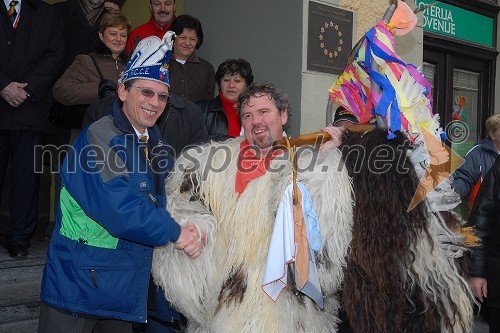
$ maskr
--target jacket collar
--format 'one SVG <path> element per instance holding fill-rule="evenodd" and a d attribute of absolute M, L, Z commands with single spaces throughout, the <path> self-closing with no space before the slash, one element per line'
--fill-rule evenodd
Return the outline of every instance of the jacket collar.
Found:
<path fill-rule="evenodd" d="M 112 56 L 112 52 L 111 51 L 100 39 L 98 39 L 95 46 L 94 51 L 95 54 Z M 119 57 L 120 61 L 125 63 L 125 65 L 128 61 L 128 56 L 125 50 L 120 53 Z"/>
<path fill-rule="evenodd" d="M 147 24 L 153 26 L 159 32 L 166 33 L 169 29 L 171 24 L 168 24 L 166 25 L 162 28 L 157 24 L 153 16 L 151 16 Z M 171 22 L 175 19 L 176 16 L 174 15 Z M 164 36 L 162 36 L 158 38 L 162 38 Z"/>
<path fill-rule="evenodd" d="M 199 63 L 200 61 L 199 57 L 197 56 L 195 52 L 189 56 L 186 60 L 186 62 Z M 175 60 L 175 56 L 173 52 L 172 52 L 170 60 L 173 61 L 177 62 L 177 60 Z"/>
<path fill-rule="evenodd" d="M 23 7 L 24 5 L 22 4 L 29 5 L 35 9 L 40 5 L 36 2 L 31 0 L 23 0 L 21 4 L 21 12 L 24 8 Z M 1 11 L 5 13 L 7 16 L 8 12 L 7 8 L 4 3 L 4 2 L 2 2 L 1 7 Z"/>
<path fill-rule="evenodd" d="M 122 109 L 122 104 L 118 98 L 117 97 L 113 103 L 112 108 L 113 123 L 116 128 L 125 133 L 130 134 L 128 133 L 135 134 L 133 127 L 128 119 L 124 113 Z"/>
<path fill-rule="evenodd" d="M 95 26 L 90 26 L 82 9 L 79 0 L 68 0 L 66 3 L 68 16 L 72 16 L 72 20 L 77 21 L 78 23 L 86 28 L 86 30 L 91 30 L 96 29 L 99 27 L 95 24 L 99 22 L 99 17 L 94 25 Z M 102 11 L 100 15 L 101 16 L 103 15 L 104 11 Z"/>
<path fill-rule="evenodd" d="M 218 95 L 213 99 L 212 99 L 208 105 L 208 111 L 213 112 L 223 112 L 222 101 L 219 95 Z"/>
<path fill-rule="evenodd" d="M 181 97 L 177 95 L 171 93 L 170 96 L 169 100 L 169 104 L 167 107 L 171 105 L 172 106 L 177 109 L 183 109 L 186 107 L 185 100 Z"/>
<path fill-rule="evenodd" d="M 499 154 L 498 153 L 491 140 L 491 139 L 487 138 L 489 139 L 484 139 L 479 142 L 478 144 L 480 144 L 482 148 L 488 151 L 494 152 L 495 154 Z"/>

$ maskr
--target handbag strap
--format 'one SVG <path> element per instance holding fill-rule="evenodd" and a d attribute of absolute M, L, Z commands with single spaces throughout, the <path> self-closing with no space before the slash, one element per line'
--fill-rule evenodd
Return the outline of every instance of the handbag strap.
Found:
<path fill-rule="evenodd" d="M 104 80 L 105 79 L 99 66 L 97 62 L 93 56 L 91 55 L 88 56 L 92 59 L 92 60 L 96 68 L 101 80 Z"/>

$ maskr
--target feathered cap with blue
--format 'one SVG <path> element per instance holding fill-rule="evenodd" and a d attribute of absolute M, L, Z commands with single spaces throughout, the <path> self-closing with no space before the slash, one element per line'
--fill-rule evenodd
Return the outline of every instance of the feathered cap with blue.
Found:
<path fill-rule="evenodd" d="M 162 40 L 156 36 L 152 36 L 142 39 L 137 46 L 132 54 L 131 58 L 121 76 L 119 82 L 124 83 L 130 80 L 137 79 L 141 79 L 150 80 L 163 83 L 170 87 L 169 78 L 169 60 L 172 52 L 173 38 L 176 34 L 171 31 L 167 31 Z"/>

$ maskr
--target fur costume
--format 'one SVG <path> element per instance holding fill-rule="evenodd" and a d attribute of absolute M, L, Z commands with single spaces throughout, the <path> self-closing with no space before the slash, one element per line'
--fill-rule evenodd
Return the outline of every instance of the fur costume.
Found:
<path fill-rule="evenodd" d="M 472 298 L 465 281 L 458 273 L 453 261 L 440 246 L 437 229 L 448 229 L 430 213 L 426 203 L 421 203 L 413 212 L 405 212 L 417 183 L 413 167 L 407 175 L 394 174 L 394 170 L 382 175 L 370 174 L 367 168 L 369 160 L 362 160 L 361 172 L 353 172 L 353 158 L 348 149 L 342 151 L 347 167 L 343 167 L 339 151 L 335 149 L 319 155 L 309 148 L 299 149 L 299 178 L 310 192 L 320 225 L 324 246 L 316 254 L 320 280 L 325 302 L 325 310 L 321 311 L 311 299 L 297 292 L 291 281 L 274 303 L 261 289 L 263 275 L 277 208 L 284 190 L 290 179 L 291 167 L 287 157 L 279 157 L 271 162 L 271 171 L 252 181 L 239 198 L 234 189 L 237 160 L 241 138 L 223 143 L 214 143 L 188 151 L 178 159 L 174 172 L 168 180 L 168 209 L 174 218 L 182 224 L 193 222 L 208 234 L 209 241 L 205 251 L 197 260 L 191 260 L 171 244 L 155 250 L 153 261 L 153 275 L 156 282 L 166 290 L 166 296 L 188 319 L 188 332 L 268 332 L 279 333 L 298 332 L 317 333 L 336 332 L 338 327 L 339 291 L 343 289 L 342 303 L 353 332 L 468 332 L 472 325 Z M 360 138 L 344 138 L 369 147 L 370 151 L 382 143 L 387 145 L 386 133 L 379 130 Z M 356 206 L 347 170 L 353 176 L 356 199 Z M 387 193 L 387 184 L 394 179 L 400 178 Z"/>
<path fill-rule="evenodd" d="M 354 215 L 353 235 L 347 259 L 347 265 L 342 286 L 342 305 L 352 332 L 406 332 L 410 333 L 427 332 L 471 332 L 473 321 L 472 307 L 474 300 L 467 283 L 460 273 L 454 258 L 463 254 L 458 244 L 449 243 L 453 238 L 453 233 L 426 200 L 408 212 L 408 207 L 418 185 L 417 175 L 408 155 L 413 147 L 408 145 L 405 136 L 398 131 L 393 140 L 388 141 L 384 130 L 377 129 L 362 135 L 346 133 L 341 148 L 349 173 L 353 178 L 353 185 L 356 196 Z M 382 159 L 391 161 L 382 172 L 372 172 L 377 166 L 373 157 L 382 146 L 392 153 Z M 363 156 L 353 153 L 358 147 L 363 147 Z"/>
<path fill-rule="evenodd" d="M 320 310 L 312 300 L 296 292 L 291 281 L 274 303 L 261 289 L 264 271 L 277 208 L 292 173 L 288 157 L 282 156 L 274 159 L 270 166 L 273 170 L 252 181 L 239 197 L 235 191 L 236 166 L 241 139 L 221 143 L 215 143 L 188 151 L 177 160 L 176 167 L 168 182 L 168 209 L 181 224 L 191 221 L 207 232 L 209 240 L 205 251 L 197 260 L 191 260 L 182 252 L 169 245 L 155 250 L 153 269 L 154 280 L 165 289 L 167 298 L 188 318 L 188 332 L 240 332 L 257 333 L 268 332 L 279 333 L 302 332 L 312 333 L 335 332 L 337 327 L 339 302 L 336 294 L 340 286 L 348 247 L 351 239 L 352 209 L 352 193 L 351 184 L 345 168 L 340 167 L 340 152 L 332 149 L 326 156 L 320 156 L 309 149 L 300 150 L 299 178 L 310 192 L 319 221 L 329 221 L 320 225 L 321 233 L 324 240 L 322 248 L 316 255 L 320 280 L 325 302 L 325 311 Z M 212 166 L 212 171 L 205 170 L 207 165 Z M 318 159 L 317 163 L 310 162 L 314 157 Z M 198 165 L 194 166 L 193 160 L 198 160 Z"/>

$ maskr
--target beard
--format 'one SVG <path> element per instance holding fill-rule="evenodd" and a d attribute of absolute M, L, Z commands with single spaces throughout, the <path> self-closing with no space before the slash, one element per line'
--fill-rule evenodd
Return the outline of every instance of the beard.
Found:
<path fill-rule="evenodd" d="M 255 140 L 255 145 L 261 149 L 266 149 L 272 146 L 273 142 L 274 142 L 270 134 L 269 136 L 261 138 Z"/>
<path fill-rule="evenodd" d="M 272 146 L 274 141 L 269 132 L 268 131 L 268 135 L 264 137 L 255 138 L 253 144 L 256 147 L 260 149 L 256 149 L 256 155 L 261 155 L 258 157 L 263 157 Z"/>

